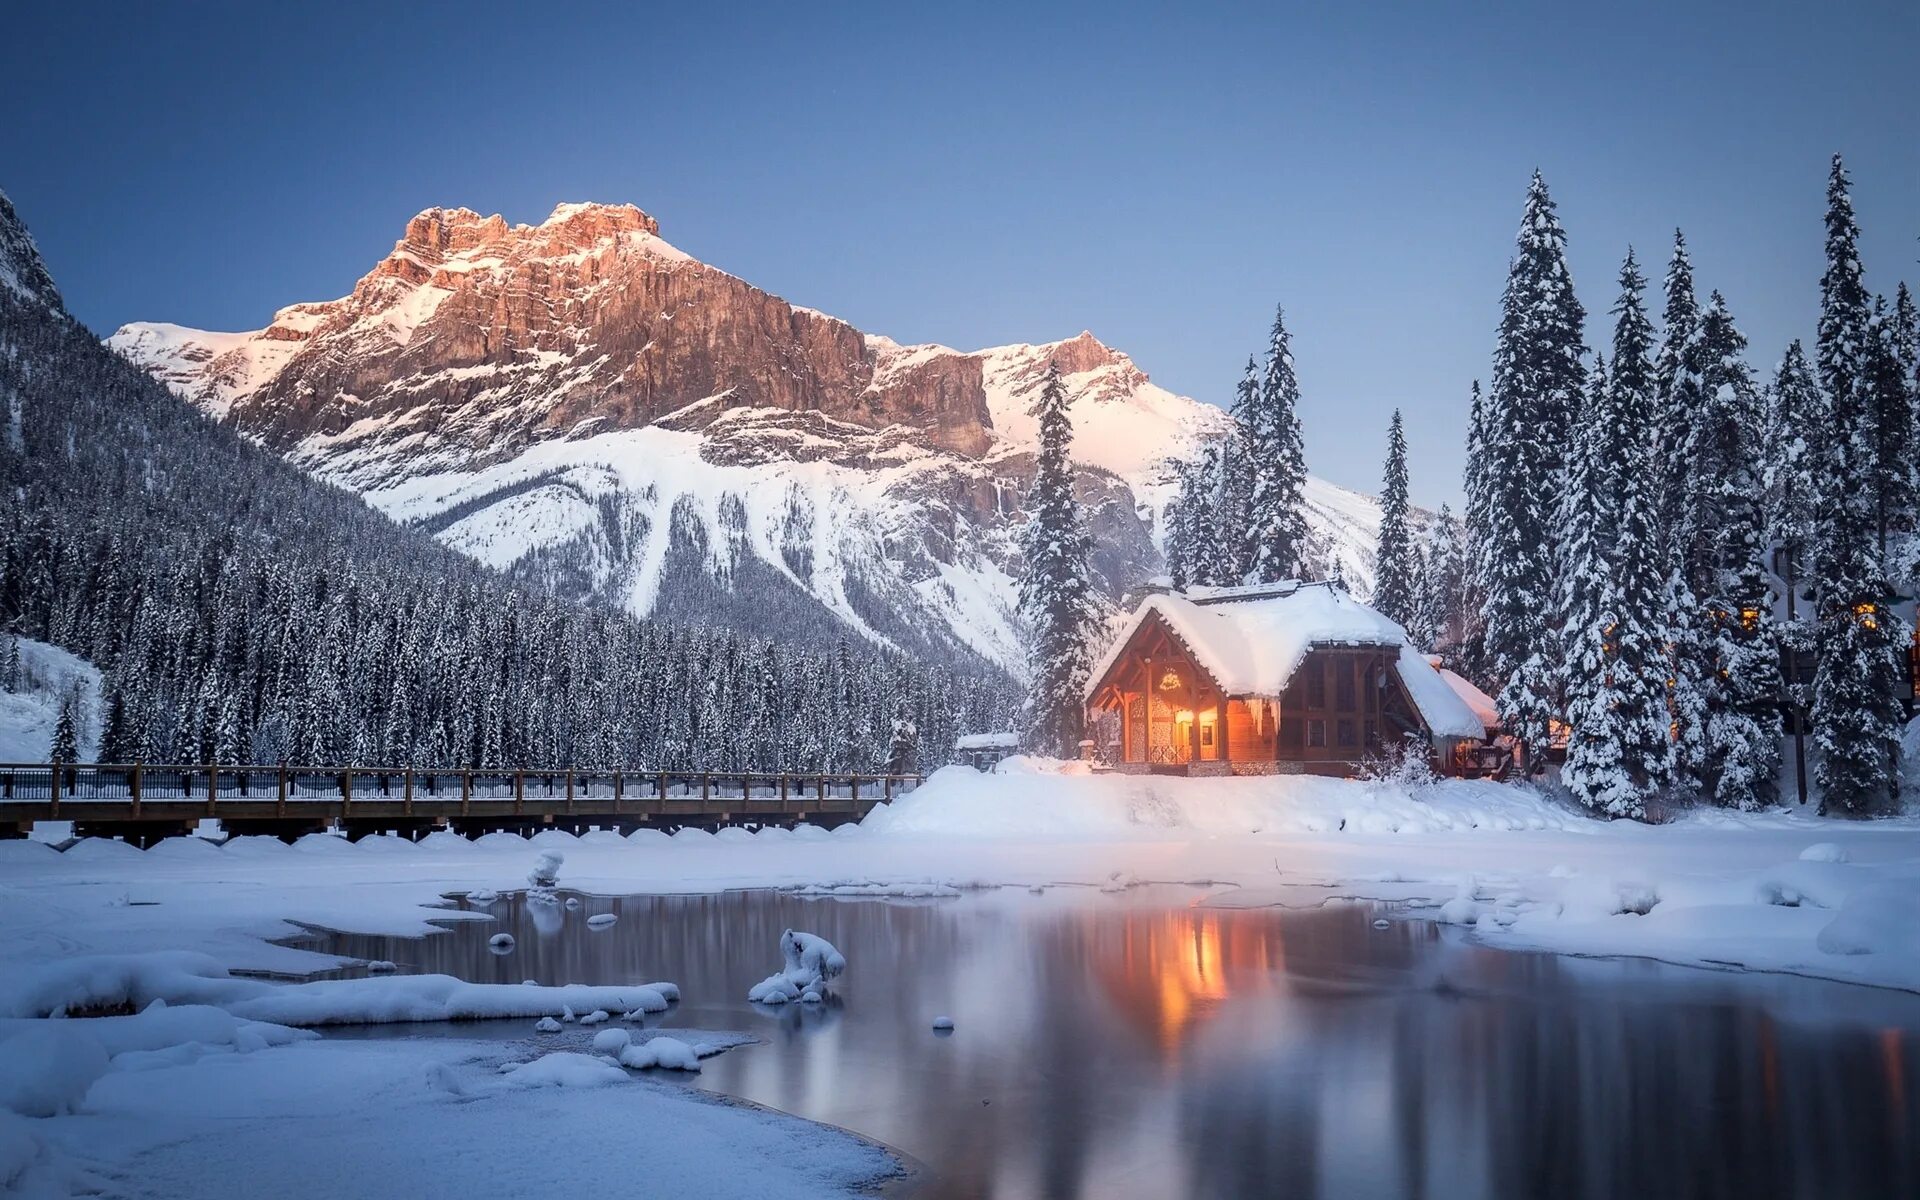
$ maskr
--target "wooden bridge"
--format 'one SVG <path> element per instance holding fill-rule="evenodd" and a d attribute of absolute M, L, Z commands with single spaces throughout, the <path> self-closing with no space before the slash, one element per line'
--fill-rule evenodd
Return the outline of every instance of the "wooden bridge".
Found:
<path fill-rule="evenodd" d="M 473 836 L 494 831 L 617 829 L 813 824 L 832 826 L 854 820 L 923 782 L 919 775 L 522 770 L 428 770 L 398 767 L 212 766 L 0 763 L 0 838 L 25 836 L 35 822 L 72 821 L 76 836 L 123 836 L 141 846 L 191 830 L 199 820 L 216 819 L 229 834 L 270 834 L 286 838 L 337 827 L 351 839 L 388 831 L 415 838 L 438 827 Z"/>

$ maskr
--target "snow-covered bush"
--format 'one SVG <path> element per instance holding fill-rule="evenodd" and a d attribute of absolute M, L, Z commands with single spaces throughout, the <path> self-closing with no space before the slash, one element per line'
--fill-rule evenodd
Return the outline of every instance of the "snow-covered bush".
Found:
<path fill-rule="evenodd" d="M 1431 750 L 1426 740 L 1416 735 L 1410 735 L 1401 741 L 1385 743 L 1378 752 L 1368 755 L 1358 766 L 1358 775 L 1362 780 L 1412 792 L 1436 781 L 1431 760 Z"/>
<path fill-rule="evenodd" d="M 842 974 L 846 966 L 846 958 L 830 943 L 814 934 L 789 930 L 784 931 L 780 941 L 783 964 L 782 969 L 753 987 L 747 998 L 753 1003 L 783 1004 L 801 999 L 808 992 L 824 994 L 830 981 Z"/>

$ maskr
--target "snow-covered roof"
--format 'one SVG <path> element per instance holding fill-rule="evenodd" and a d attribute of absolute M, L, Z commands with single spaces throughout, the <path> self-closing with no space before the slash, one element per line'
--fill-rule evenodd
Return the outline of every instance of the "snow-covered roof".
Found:
<path fill-rule="evenodd" d="M 1010 749 L 1017 747 L 1018 741 L 1017 734 L 1010 732 L 990 732 L 963 735 L 955 740 L 955 749 L 961 751 L 971 750 Z"/>
<path fill-rule="evenodd" d="M 1203 668 L 1229 695 L 1278 697 L 1309 650 L 1318 647 L 1398 647 L 1400 678 L 1426 726 L 1438 737 L 1481 737 L 1485 726 L 1466 701 L 1407 640 L 1404 630 L 1396 623 L 1328 583 L 1291 582 L 1236 588 L 1201 588 L 1148 595 L 1125 622 L 1089 680 L 1088 699 L 1111 670 L 1138 629 L 1152 615 L 1158 615 Z"/>
<path fill-rule="evenodd" d="M 1473 683 L 1430 658 L 1429 660 L 1442 680 L 1469 706 L 1489 734 L 1502 726 L 1495 701 Z"/>

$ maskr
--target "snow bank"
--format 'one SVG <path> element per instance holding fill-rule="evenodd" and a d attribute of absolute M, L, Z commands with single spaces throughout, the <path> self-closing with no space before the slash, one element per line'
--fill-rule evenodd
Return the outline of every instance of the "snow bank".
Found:
<path fill-rule="evenodd" d="M 1602 824 L 1528 786 L 1445 779 L 1416 789 L 1302 775 L 1196 779 L 1157 776 L 1024 774 L 985 776 L 962 765 L 936 771 L 920 788 L 871 814 L 861 827 L 882 837 L 908 837 L 1085 840 L 1162 839 L 1173 837 L 1313 833 L 1400 833 L 1539 830 L 1597 831 Z"/>
<path fill-rule="evenodd" d="M 826 940 L 815 935 L 787 929 L 780 939 L 783 968 L 749 990 L 748 1000 L 755 1003 L 782 1004 L 799 1000 L 809 993 L 820 995 L 825 993 L 829 982 L 844 972 L 846 965 L 845 957 Z"/>
<path fill-rule="evenodd" d="M 215 1005 L 242 1019 L 304 1027 L 329 1025 L 556 1016 L 573 1011 L 663 1012 L 680 993 L 672 983 L 608 986 L 468 983 L 445 975 L 390 975 L 281 984 L 231 976 L 209 955 L 191 952 L 157 952 L 148 954 L 84 956 L 19 969 L 0 988 L 0 1017 L 44 1017 L 56 1012 L 129 1006 L 144 1008 L 158 999 L 169 1004 Z"/>

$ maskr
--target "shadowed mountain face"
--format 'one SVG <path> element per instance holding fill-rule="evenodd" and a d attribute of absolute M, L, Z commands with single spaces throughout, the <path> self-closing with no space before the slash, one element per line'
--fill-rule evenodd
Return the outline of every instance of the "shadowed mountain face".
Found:
<path fill-rule="evenodd" d="M 1028 412 L 1049 365 L 1060 366 L 1072 403 L 1081 493 L 1093 512 L 1099 582 L 1112 598 L 1160 567 L 1153 522 L 1168 493 L 1164 461 L 1225 428 L 1223 412 L 1156 387 L 1128 358 L 1085 333 L 1065 341 L 960 352 L 936 345 L 904 346 L 768 294 L 665 243 L 653 218 L 631 206 L 571 204 L 532 227 L 459 209 L 429 209 L 412 219 L 393 251 L 340 300 L 287 306 L 261 331 L 222 335 L 151 323 L 124 326 L 109 343 L 200 406 L 308 470 L 358 491 L 397 520 L 426 523 L 448 545 L 565 593 L 597 595 L 633 611 L 736 624 L 771 602 L 789 636 L 807 640 L 852 629 L 922 655 L 1017 664 L 1014 533 L 1033 468 L 1035 424 Z M 1377 513 L 1369 499 L 1315 482 L 1311 513 L 1364 587 Z"/>

